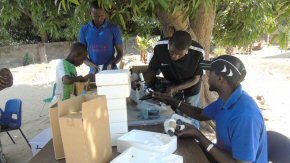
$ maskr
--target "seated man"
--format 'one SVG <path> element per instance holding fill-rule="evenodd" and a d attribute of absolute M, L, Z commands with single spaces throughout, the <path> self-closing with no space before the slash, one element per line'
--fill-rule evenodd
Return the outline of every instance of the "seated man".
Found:
<path fill-rule="evenodd" d="M 213 61 L 204 61 L 201 65 L 202 68 L 209 71 L 209 77 L 208 82 L 210 91 L 214 91 L 218 93 L 219 97 L 218 99 L 203 109 L 193 109 L 194 107 L 165 95 L 158 93 L 153 94 L 154 97 L 158 99 L 166 102 L 182 111 L 187 115 L 201 121 L 214 120 L 216 123 L 216 133 L 217 143 L 214 144 L 196 128 L 190 125 L 186 125 L 186 129 L 176 134 L 180 137 L 194 138 L 198 140 L 200 145 L 204 150 L 211 162 L 216 162 L 229 163 L 233 162 L 242 163 L 247 163 L 251 162 L 256 163 L 268 163 L 267 134 L 265 123 L 261 112 L 254 99 L 243 90 L 240 83 L 243 81 L 246 75 L 246 70 L 241 60 L 233 56 L 228 55 L 224 55 L 214 59 Z"/>
<path fill-rule="evenodd" d="M 9 69 L 5 68 L 4 68 L 0 70 L 0 91 L 8 87 L 11 87 L 13 84 L 13 77 Z M 0 163 L 5 163 L 6 161 L 6 160 L 3 153 L 1 141 L 0 142 Z M 2 116 L 0 111 L 0 117 Z M 0 132 L 1 130 L 1 125 L 0 127 Z"/>
<path fill-rule="evenodd" d="M 192 105 L 196 106 L 200 106 L 199 98 L 199 94 L 201 83 L 201 79 L 202 71 L 199 66 L 199 65 L 203 58 L 204 51 L 200 44 L 192 40 L 190 34 L 184 31 L 176 31 L 169 40 L 160 40 L 154 48 L 154 53 L 152 58 L 150 61 L 148 69 L 144 74 L 146 84 L 156 84 L 156 75 L 160 69 L 165 79 L 170 82 L 169 86 L 167 87 L 165 92 L 170 96 L 174 96 L 178 93 L 182 98 L 185 98 L 186 102 Z M 199 121 L 193 121 L 195 126 L 199 127 Z M 165 85 L 164 82 L 160 85 Z"/>
<path fill-rule="evenodd" d="M 77 75 L 76 66 L 80 66 L 84 61 L 86 59 L 87 53 L 87 47 L 81 43 L 74 43 L 71 48 L 71 50 L 69 54 L 66 59 L 61 60 L 58 64 L 56 70 L 56 91 L 55 95 L 54 100 L 58 99 L 59 100 L 64 100 L 69 99 L 72 94 L 74 94 L 74 83 L 77 82 L 84 82 L 88 80 L 89 75 L 85 76 L 85 77 Z"/>

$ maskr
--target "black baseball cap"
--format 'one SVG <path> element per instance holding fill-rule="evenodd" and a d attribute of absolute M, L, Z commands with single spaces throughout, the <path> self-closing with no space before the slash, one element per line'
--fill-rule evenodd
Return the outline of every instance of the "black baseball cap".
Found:
<path fill-rule="evenodd" d="M 240 59 L 234 56 L 228 55 L 224 55 L 217 57 L 212 60 L 205 60 L 200 63 L 201 68 L 205 70 L 213 71 L 217 72 L 215 73 L 224 77 L 228 80 L 234 82 L 239 82 L 243 81 L 246 75 L 246 70 L 244 65 Z"/>

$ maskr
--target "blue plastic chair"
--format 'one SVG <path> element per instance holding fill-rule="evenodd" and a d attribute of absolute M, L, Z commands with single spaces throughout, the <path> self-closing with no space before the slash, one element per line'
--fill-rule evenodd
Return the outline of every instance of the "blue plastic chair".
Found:
<path fill-rule="evenodd" d="M 267 132 L 268 146 L 268 159 L 273 163 L 289 163 L 290 161 L 290 139 L 287 137 L 286 136 L 274 131 L 269 131 Z"/>
<path fill-rule="evenodd" d="M 0 109 L 1 113 L 0 123 L 1 127 L 1 132 L 6 132 L 14 144 L 15 144 L 15 142 L 11 136 L 8 131 L 17 130 L 19 130 L 30 148 L 32 148 L 31 147 L 26 137 L 20 128 L 21 127 L 22 115 L 22 101 L 19 99 L 12 99 L 7 101 L 5 106 L 5 110 Z"/>
<path fill-rule="evenodd" d="M 55 95 L 56 87 L 56 83 L 54 83 L 53 87 L 52 96 L 49 98 L 43 99 L 43 103 L 44 103 L 42 108 L 39 114 L 39 117 L 41 117 L 41 115 L 46 104 L 50 103 L 54 97 Z"/>

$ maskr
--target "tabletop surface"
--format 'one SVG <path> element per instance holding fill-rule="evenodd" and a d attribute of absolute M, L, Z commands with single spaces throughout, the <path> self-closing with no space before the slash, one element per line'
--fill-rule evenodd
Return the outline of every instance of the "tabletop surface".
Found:
<path fill-rule="evenodd" d="M 178 141 L 177 150 L 173 153 L 175 154 L 183 156 L 183 162 L 186 163 L 207 163 L 209 162 L 199 146 L 193 139 L 178 139 Z M 39 153 L 36 154 L 30 161 L 30 163 L 65 163 L 65 159 L 57 160 L 55 160 L 53 146 L 52 140 L 50 140 Z M 162 123 L 157 125 L 151 125 L 133 126 L 129 127 L 129 130 L 136 129 L 148 131 L 163 133 L 163 127 Z M 116 147 L 112 147 L 113 151 L 113 158 L 114 158 L 119 155 L 119 154 Z"/>

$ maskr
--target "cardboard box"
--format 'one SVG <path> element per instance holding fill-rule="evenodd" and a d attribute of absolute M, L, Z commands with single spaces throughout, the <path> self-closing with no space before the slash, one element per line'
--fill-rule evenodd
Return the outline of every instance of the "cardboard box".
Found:
<path fill-rule="evenodd" d="M 131 69 L 129 70 L 133 73 L 143 73 L 148 69 L 148 65 L 133 65 Z"/>
<path fill-rule="evenodd" d="M 84 87 L 89 83 L 85 82 L 75 82 L 76 95 L 79 96 L 77 95 L 82 95 L 84 90 Z M 89 84 L 89 88 L 87 92 L 87 94 L 91 94 L 95 93 L 96 95 L 97 90 L 96 83 L 94 82 L 90 82 Z"/>
<path fill-rule="evenodd" d="M 126 85 L 130 84 L 130 74 L 129 70 L 124 69 L 120 69 L 118 70 L 105 70 L 100 72 L 95 75 L 96 81 L 96 85 L 99 86 L 117 85 Z"/>
<path fill-rule="evenodd" d="M 58 111 L 57 105 L 53 105 L 50 109 L 49 107 L 49 112 L 51 128 L 52 131 L 53 143 L 55 158 L 56 160 L 61 159 L 63 159 L 65 157 L 64 153 L 63 144 L 61 136 L 60 128 L 59 124 Z"/>
<path fill-rule="evenodd" d="M 84 96 L 79 96 L 73 97 L 67 100 L 58 103 L 59 115 L 59 120 L 64 149 L 66 161 L 68 163 L 97 163 L 105 163 L 109 162 L 112 158 L 112 153 L 109 122 L 109 117 L 106 98 L 105 96 L 89 95 Z"/>

